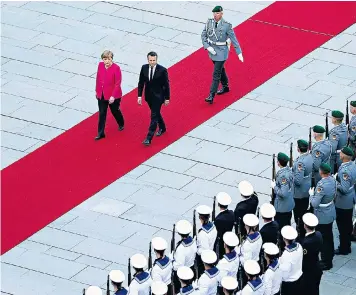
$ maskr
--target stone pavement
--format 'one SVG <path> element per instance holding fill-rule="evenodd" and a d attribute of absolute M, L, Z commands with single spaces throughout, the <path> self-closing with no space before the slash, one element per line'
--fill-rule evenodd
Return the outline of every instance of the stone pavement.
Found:
<path fill-rule="evenodd" d="M 239 201 L 237 187 L 239 180 L 248 179 L 253 183 L 262 203 L 268 200 L 271 169 L 271 154 L 281 151 L 288 152 L 290 142 L 302 137 L 307 139 L 309 126 L 325 123 L 323 115 L 327 110 L 339 108 L 344 111 L 346 99 L 356 99 L 356 24 L 297 62 L 167 148 L 49 225 L 1 257 L 1 293 L 15 295 L 80 294 L 83 287 L 95 284 L 105 287 L 106 277 L 111 269 L 118 268 L 127 273 L 127 259 L 137 251 L 147 255 L 149 239 L 159 235 L 170 241 L 172 224 L 182 217 L 191 220 L 193 209 L 199 204 L 212 205 L 212 195 L 225 190 L 235 198 L 233 206 Z M 2 90 L 1 109 L 2 167 L 9 165 L 97 111 L 95 103 L 91 100 L 96 67 L 101 51 L 109 46 L 116 54 L 115 59 L 123 68 L 123 84 L 125 93 L 136 87 L 139 67 L 145 60 L 146 52 L 153 49 L 159 52 L 161 63 L 170 66 L 200 47 L 200 32 L 206 17 L 210 15 L 212 2 L 188 2 L 45 2 L 2 2 L 1 22 Z M 356 247 L 353 243 L 353 254 L 334 258 L 334 269 L 323 274 L 321 295 L 356 295 Z M 222 2 L 227 19 L 236 26 L 271 2 Z M 335 228 L 335 241 L 337 244 L 337 232 Z"/>

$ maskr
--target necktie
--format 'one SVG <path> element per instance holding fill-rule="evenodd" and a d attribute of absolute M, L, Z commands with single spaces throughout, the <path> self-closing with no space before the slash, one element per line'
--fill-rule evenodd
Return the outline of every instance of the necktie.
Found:
<path fill-rule="evenodd" d="M 150 67 L 150 71 L 151 69 L 150 74 L 150 82 L 153 78 L 153 67 Z"/>
<path fill-rule="evenodd" d="M 218 24 L 218 22 L 215 22 L 215 28 L 217 28 Z"/>

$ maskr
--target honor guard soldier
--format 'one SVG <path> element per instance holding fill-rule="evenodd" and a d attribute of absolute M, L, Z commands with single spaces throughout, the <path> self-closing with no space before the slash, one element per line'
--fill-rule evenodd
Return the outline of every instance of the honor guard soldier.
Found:
<path fill-rule="evenodd" d="M 311 184 L 313 168 L 313 159 L 312 155 L 308 151 L 308 142 L 304 140 L 298 140 L 297 143 L 298 147 L 298 151 L 300 155 L 294 162 L 292 170 L 294 179 L 294 198 L 295 206 L 293 210 L 294 219 L 297 226 L 299 234 L 299 238 L 303 238 L 305 234 L 304 227 L 302 223 L 302 216 L 307 212 L 309 204 L 309 189 L 311 188 Z"/>
<path fill-rule="evenodd" d="M 238 283 L 236 277 L 228 276 L 226 276 L 222 278 L 221 283 L 223 290 L 223 294 L 226 295 L 234 295 L 236 291 L 238 288 Z"/>
<path fill-rule="evenodd" d="M 221 273 L 221 277 L 230 276 L 235 277 L 236 279 L 239 266 L 240 260 L 236 252 L 236 248 L 239 244 L 239 240 L 235 233 L 231 232 L 226 232 L 223 237 L 224 244 L 225 254 L 222 259 L 218 262 L 217 267 L 220 271 Z"/>
<path fill-rule="evenodd" d="M 256 229 L 259 223 L 259 220 L 256 215 L 252 214 L 246 214 L 243 218 L 243 222 L 244 222 L 247 233 L 246 239 L 240 247 L 240 252 L 239 250 L 240 259 L 243 266 L 245 260 L 252 260 L 259 261 L 260 256 L 259 256 L 262 245 L 262 239 L 260 233 Z"/>
<path fill-rule="evenodd" d="M 321 233 L 314 230 L 318 224 L 318 218 L 314 214 L 310 213 L 306 213 L 303 217 L 304 226 L 306 230 L 306 234 L 304 239 L 302 240 L 301 245 L 303 248 L 303 260 L 302 269 L 303 273 L 302 280 L 302 285 L 304 288 L 305 294 L 312 295 L 319 295 L 319 288 L 322 272 L 319 261 L 319 254 L 322 248 L 323 241 Z"/>
<path fill-rule="evenodd" d="M 220 211 L 217 215 L 214 221 L 215 226 L 217 231 L 217 236 L 218 238 L 215 243 L 219 246 L 214 248 L 219 250 L 218 257 L 220 259 L 224 256 L 224 244 L 223 237 L 226 232 L 231 232 L 234 226 L 235 221 L 234 212 L 228 209 L 228 205 L 230 205 L 232 201 L 231 197 L 227 193 L 223 192 L 219 192 L 216 198 Z"/>
<path fill-rule="evenodd" d="M 261 270 L 259 265 L 257 261 L 253 260 L 246 260 L 244 264 L 244 268 L 247 278 L 248 281 L 246 285 L 242 290 L 243 291 L 238 293 L 238 294 L 245 295 L 263 295 L 265 290 L 265 287 L 262 280 L 259 275 L 259 274 Z"/>
<path fill-rule="evenodd" d="M 221 6 L 217 6 L 211 11 L 214 13 L 214 17 L 208 19 L 201 35 L 202 42 L 204 49 L 208 51 L 210 59 L 213 61 L 214 65 L 213 79 L 210 90 L 210 95 L 204 100 L 212 105 L 216 92 L 218 95 L 229 92 L 228 79 L 224 65 L 229 55 L 230 44 L 232 43 L 239 58 L 243 63 L 243 58 L 241 49 L 232 27 L 232 24 L 223 19 L 223 9 Z M 218 88 L 220 81 L 223 87 L 218 92 Z"/>
<path fill-rule="evenodd" d="M 154 262 L 151 271 L 151 277 L 153 281 L 163 281 L 168 287 L 171 283 L 172 267 L 172 263 L 171 259 L 167 256 L 165 255 L 165 251 L 167 248 L 167 243 L 163 238 L 159 237 L 156 237 L 152 239 L 152 246 L 157 257 Z"/>
<path fill-rule="evenodd" d="M 103 294 L 101 289 L 97 286 L 90 286 L 90 288 L 89 286 L 85 292 L 85 295 L 101 295 Z"/>
<path fill-rule="evenodd" d="M 325 128 L 321 126 L 317 125 L 316 124 L 313 128 L 313 136 L 316 141 L 313 146 L 312 149 L 311 153 L 313 158 L 313 174 L 314 182 L 312 186 L 315 187 L 318 182 L 320 181 L 321 177 L 319 173 L 319 168 L 322 163 L 326 163 L 330 165 L 331 157 L 333 148 L 332 145 L 329 140 L 323 138 L 325 132 Z"/>
<path fill-rule="evenodd" d="M 151 294 L 154 295 L 166 295 L 168 292 L 168 288 L 166 284 L 164 282 L 160 281 L 153 281 L 151 287 Z"/>
<path fill-rule="evenodd" d="M 235 217 L 236 227 L 240 227 L 241 231 L 241 236 L 246 236 L 246 231 L 243 225 L 242 220 L 245 214 L 256 214 L 257 209 L 259 202 L 257 195 L 254 191 L 254 189 L 251 183 L 245 180 L 243 180 L 238 184 L 238 188 L 241 195 L 242 199 L 236 206 L 234 213 Z"/>
<path fill-rule="evenodd" d="M 335 127 L 330 130 L 329 134 L 329 138 L 330 142 L 332 145 L 333 149 L 331 157 L 331 163 L 332 172 L 335 173 L 337 172 L 338 168 L 341 164 L 341 160 L 339 154 L 340 150 L 347 145 L 348 137 L 348 132 L 346 124 L 342 122 L 344 117 L 344 115 L 341 111 L 335 110 L 333 111 L 332 112 L 332 123 Z"/>
<path fill-rule="evenodd" d="M 337 183 L 337 192 L 335 201 L 336 213 L 336 221 L 340 236 L 340 246 L 335 252 L 336 255 L 346 255 L 351 253 L 351 240 L 353 228 L 353 224 L 352 220 L 353 214 L 353 208 L 356 200 L 355 195 L 356 169 L 355 163 L 351 161 L 354 155 L 352 149 L 349 147 L 344 147 L 340 153 L 340 158 L 342 163 L 339 169 L 336 177 Z"/>
<path fill-rule="evenodd" d="M 110 281 L 114 288 L 114 295 L 126 295 L 128 292 L 126 288 L 122 287 L 122 283 L 124 282 L 125 278 L 125 276 L 123 272 L 119 270 L 112 270 L 109 274 Z"/>
<path fill-rule="evenodd" d="M 176 223 L 176 229 L 177 233 L 181 236 L 181 240 L 178 242 L 172 255 L 173 259 L 173 263 L 174 281 L 175 290 L 179 290 L 180 287 L 180 283 L 177 276 L 177 271 L 180 267 L 185 266 L 191 268 L 194 273 L 194 264 L 196 256 L 197 250 L 197 244 L 195 240 L 189 235 L 192 231 L 192 226 L 190 222 L 186 220 L 181 220 Z"/>
<path fill-rule="evenodd" d="M 219 270 L 215 265 L 217 261 L 217 256 L 215 252 L 211 250 L 203 250 L 201 254 L 201 258 L 204 264 L 204 272 L 199 279 L 197 283 L 197 290 L 200 295 L 216 295 L 218 288 L 218 284 L 221 280 L 221 276 Z"/>
<path fill-rule="evenodd" d="M 323 162 L 320 166 L 319 172 L 321 176 L 321 180 L 317 183 L 315 191 L 313 188 L 310 191 L 310 201 L 313 208 L 314 213 L 318 219 L 318 223 L 316 230 L 320 232 L 323 239 L 323 243 L 321 251 L 321 266 L 322 270 L 328 270 L 332 268 L 332 262 L 334 255 L 334 243 L 332 227 L 334 222 L 336 218 L 336 214 L 334 201 L 336 194 L 336 186 L 337 188 L 336 180 L 330 175 L 331 169 L 330 165 Z"/>
<path fill-rule="evenodd" d="M 280 268 L 279 257 L 279 249 L 277 245 L 273 243 L 265 243 L 263 245 L 264 257 L 267 262 L 267 268 L 262 278 L 265 288 L 264 295 L 280 295 L 280 288 L 282 281 L 282 273 Z"/>
<path fill-rule="evenodd" d="M 152 282 L 151 276 L 148 272 L 144 271 L 144 269 L 147 265 L 147 259 L 141 254 L 136 254 L 131 257 L 131 263 L 135 271 L 134 277 L 130 284 L 128 292 L 129 295 L 149 295 L 150 293 L 150 289 Z"/>
<path fill-rule="evenodd" d="M 348 136 L 349 141 L 349 145 L 353 150 L 354 156 L 353 160 L 354 160 L 356 153 L 356 101 L 351 101 L 350 104 L 350 111 L 353 116 L 351 118 L 348 128 L 349 135 Z"/>
<path fill-rule="evenodd" d="M 196 295 L 197 293 L 192 284 L 193 279 L 194 277 L 194 273 L 191 268 L 184 266 L 180 266 L 177 271 L 177 275 L 179 279 L 181 284 L 181 288 L 176 289 L 181 291 L 179 293 L 179 295 Z"/>
<path fill-rule="evenodd" d="M 280 267 L 282 272 L 283 280 L 281 288 L 281 295 L 300 295 L 301 287 L 302 266 L 303 254 L 303 250 L 300 244 L 295 241 L 298 236 L 297 231 L 291 226 L 284 226 L 281 231 L 282 236 L 286 245 L 285 250 L 282 255 L 280 259 Z"/>
<path fill-rule="evenodd" d="M 277 222 L 272 219 L 276 216 L 276 211 L 273 205 L 269 203 L 264 203 L 260 208 L 260 213 L 264 223 L 263 224 L 260 230 L 260 232 L 262 239 L 263 244 L 266 243 L 272 243 L 277 244 L 279 232 L 279 226 Z"/>
<path fill-rule="evenodd" d="M 197 236 L 197 252 L 198 270 L 200 274 L 204 272 L 204 267 L 201 259 L 201 255 L 204 250 L 214 250 L 214 247 L 217 236 L 217 231 L 215 226 L 210 220 L 210 218 L 212 211 L 211 207 L 204 205 L 200 205 L 196 210 L 199 215 L 199 218 L 201 222 L 202 226 L 199 230 Z"/>
<path fill-rule="evenodd" d="M 276 196 L 274 204 L 276 210 L 276 214 L 275 219 L 279 224 L 279 228 L 282 229 L 286 225 L 290 225 L 291 223 L 292 211 L 295 205 L 294 198 L 294 183 L 292 170 L 287 166 L 289 158 L 286 154 L 280 152 L 277 156 L 277 163 L 280 168 L 276 174 L 276 180 L 271 182 L 271 186 L 274 190 Z"/>

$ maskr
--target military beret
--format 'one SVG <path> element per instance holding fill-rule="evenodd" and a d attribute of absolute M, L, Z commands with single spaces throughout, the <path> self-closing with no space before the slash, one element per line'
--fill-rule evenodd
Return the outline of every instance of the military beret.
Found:
<path fill-rule="evenodd" d="M 215 6 L 213 10 L 211 11 L 214 12 L 222 12 L 223 10 L 224 9 L 220 6 Z"/>
<path fill-rule="evenodd" d="M 322 163 L 320 166 L 320 170 L 321 170 L 325 173 L 330 173 L 331 171 L 331 169 L 330 165 L 326 163 Z"/>
<path fill-rule="evenodd" d="M 356 101 L 351 101 L 350 104 L 351 106 L 356 107 Z"/>
<path fill-rule="evenodd" d="M 307 148 L 308 146 L 308 142 L 304 140 L 301 139 L 297 141 L 298 147 L 301 148 Z"/>
<path fill-rule="evenodd" d="M 343 118 L 344 116 L 344 115 L 341 111 L 335 110 L 333 111 L 332 112 L 332 117 L 337 118 Z"/>
<path fill-rule="evenodd" d="M 354 154 L 351 148 L 346 146 L 341 150 L 342 153 L 348 156 L 352 157 Z"/>
<path fill-rule="evenodd" d="M 316 133 L 323 133 L 325 132 L 325 128 L 324 127 L 319 125 L 315 125 L 313 128 L 313 131 Z"/>
<path fill-rule="evenodd" d="M 279 154 L 278 152 L 277 159 L 278 161 L 282 160 L 283 161 L 287 161 L 285 162 L 289 161 L 289 157 L 285 154 L 280 152 Z"/>

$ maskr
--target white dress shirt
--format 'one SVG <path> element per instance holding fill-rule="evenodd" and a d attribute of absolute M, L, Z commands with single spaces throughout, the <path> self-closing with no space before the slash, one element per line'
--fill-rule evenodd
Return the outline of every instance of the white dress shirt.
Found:
<path fill-rule="evenodd" d="M 164 257 L 160 259 L 156 259 L 152 267 L 151 272 L 151 276 L 153 281 L 161 281 L 168 285 L 171 283 L 172 265 L 172 261 L 170 260 L 168 256 L 164 256 Z"/>
<path fill-rule="evenodd" d="M 217 235 L 217 231 L 215 226 L 212 222 L 208 222 L 208 223 L 203 225 L 199 231 L 197 235 L 197 254 L 201 256 L 202 251 L 205 250 L 214 250 L 214 246 Z"/>
<path fill-rule="evenodd" d="M 244 264 L 244 261 L 248 260 L 252 260 L 259 261 L 260 251 L 263 243 L 262 238 L 259 232 L 254 232 L 256 233 L 249 234 L 246 239 L 240 247 L 239 254 L 241 255 L 240 258 L 242 265 Z"/>
<path fill-rule="evenodd" d="M 285 248 L 285 250 L 280 258 L 280 266 L 282 273 L 283 277 L 283 281 L 288 282 L 292 282 L 296 281 L 301 277 L 302 273 L 303 251 L 302 246 L 298 243 L 293 243 Z"/>
<path fill-rule="evenodd" d="M 239 266 L 240 260 L 238 255 L 235 250 L 230 253 L 224 255 L 222 259 L 218 262 L 217 267 L 220 270 L 221 274 L 221 278 L 225 277 L 226 276 L 231 276 L 236 278 Z"/>
<path fill-rule="evenodd" d="M 199 295 L 215 295 L 217 294 L 217 290 L 218 284 L 221 280 L 221 275 L 219 270 L 215 267 L 208 270 L 205 270 L 203 274 L 200 277 L 197 283 L 197 290 Z"/>
<path fill-rule="evenodd" d="M 280 268 L 280 264 L 278 259 L 276 259 L 269 265 L 266 271 L 262 277 L 263 282 L 265 286 L 265 289 L 263 295 L 273 295 L 277 293 L 280 289 L 280 288 L 282 281 L 282 272 Z"/>
<path fill-rule="evenodd" d="M 130 284 L 128 291 L 128 295 L 150 295 L 150 287 L 152 283 L 151 275 L 147 272 L 143 272 L 134 277 Z"/>
<path fill-rule="evenodd" d="M 173 268 L 176 272 L 177 271 L 179 267 L 183 266 L 192 267 L 194 264 L 195 259 L 197 251 L 197 245 L 195 239 L 193 239 L 189 236 L 181 241 L 180 242 L 176 249 L 173 253 L 172 258 L 173 256 Z"/>
<path fill-rule="evenodd" d="M 153 71 L 153 76 L 151 77 L 153 77 L 155 72 L 156 66 L 156 64 L 153 68 L 150 66 L 149 65 L 149 70 L 148 77 L 150 81 L 151 75 L 151 71 Z"/>

